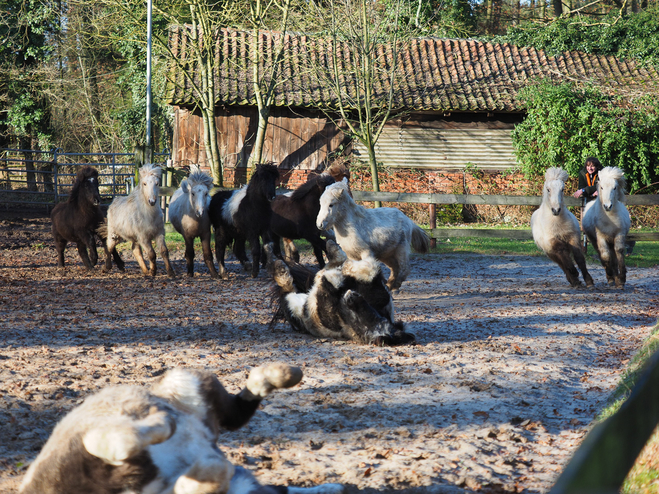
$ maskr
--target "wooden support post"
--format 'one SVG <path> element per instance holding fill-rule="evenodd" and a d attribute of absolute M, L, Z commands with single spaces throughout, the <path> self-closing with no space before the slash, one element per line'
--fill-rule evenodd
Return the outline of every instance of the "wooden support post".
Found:
<path fill-rule="evenodd" d="M 429 225 L 431 230 L 435 229 L 436 227 L 436 205 L 434 204 L 429 204 Z M 431 238 L 430 245 L 431 249 L 437 248 L 436 247 L 436 240 L 435 238 Z"/>

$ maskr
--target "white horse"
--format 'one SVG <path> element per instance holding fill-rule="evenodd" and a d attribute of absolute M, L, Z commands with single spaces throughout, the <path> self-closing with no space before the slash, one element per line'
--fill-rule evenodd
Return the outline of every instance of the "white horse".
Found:
<path fill-rule="evenodd" d="M 616 167 L 606 167 L 598 173 L 597 198 L 586 207 L 582 221 L 583 228 L 589 240 L 596 249 L 606 272 L 608 283 L 623 288 L 626 281 L 625 244 L 626 237 L 629 231 L 631 222 L 629 213 L 625 205 L 625 191 L 626 183 L 623 170 Z"/>
<path fill-rule="evenodd" d="M 534 212 L 531 218 L 532 235 L 536 244 L 549 258 L 560 266 L 572 286 L 580 286 L 579 274 L 572 260 L 572 256 L 582 273 L 586 286 L 593 286 L 593 280 L 588 272 L 583 254 L 580 245 L 580 229 L 578 220 L 567 208 L 564 203 L 564 188 L 568 175 L 566 171 L 560 168 L 549 168 L 545 174 L 545 181 L 543 189 L 543 199 L 539 209 Z"/>
<path fill-rule="evenodd" d="M 165 264 L 168 276 L 174 277 L 175 273 L 170 263 L 168 251 L 165 240 L 164 217 L 161 208 L 157 205 L 161 172 L 161 168 L 155 165 L 147 164 L 139 169 L 139 185 L 127 196 L 116 196 L 109 207 L 107 217 L 107 248 L 110 253 L 115 252 L 116 244 L 128 241 L 132 242 L 132 251 L 144 275 L 150 274 L 155 277 L 156 271 L 156 253 L 153 248 L 151 241 L 155 240 Z M 147 270 L 142 253 L 142 249 L 147 250 L 151 270 Z M 111 256 L 107 256 L 104 271 L 109 272 L 112 266 Z"/>
<path fill-rule="evenodd" d="M 409 263 L 410 243 L 416 252 L 424 253 L 429 251 L 430 241 L 425 232 L 397 208 L 386 208 L 368 209 L 355 203 L 350 194 L 347 179 L 334 183 L 326 188 L 320 199 L 320 209 L 316 223 L 320 230 L 333 229 L 338 243 L 350 259 L 357 260 L 372 258 L 379 260 L 392 270 L 386 285 L 393 291 L 397 290 L 410 273 Z"/>
<path fill-rule="evenodd" d="M 188 276 L 192 277 L 194 273 L 194 239 L 198 236 L 201 240 L 204 261 L 213 278 L 220 278 L 214 265 L 213 256 L 210 244 L 211 236 L 211 226 L 208 209 L 211 200 L 210 191 L 213 186 L 213 178 L 200 170 L 197 166 L 193 165 L 189 176 L 181 182 L 180 186 L 172 197 L 169 208 L 169 217 L 173 226 L 184 238 L 186 247 L 185 254 Z"/>

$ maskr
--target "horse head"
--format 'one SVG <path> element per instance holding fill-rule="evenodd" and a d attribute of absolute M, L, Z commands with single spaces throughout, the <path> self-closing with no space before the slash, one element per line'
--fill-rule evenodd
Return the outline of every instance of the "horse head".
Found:
<path fill-rule="evenodd" d="M 564 190 L 565 182 L 568 178 L 568 175 L 566 171 L 557 167 L 552 167 L 547 170 L 545 174 L 545 182 L 543 192 L 543 202 L 549 206 L 554 216 L 558 216 L 561 212 L 564 206 Z"/>
<path fill-rule="evenodd" d="M 155 206 L 157 202 L 162 171 L 162 170 L 159 166 L 151 164 L 147 164 L 139 169 L 139 189 L 145 201 L 151 206 Z"/>
<path fill-rule="evenodd" d="M 262 197 L 266 198 L 268 202 L 272 202 L 276 196 L 276 188 L 280 180 L 278 167 L 272 164 L 263 164 L 259 165 L 256 165 L 256 170 L 252 176 L 249 183 L 247 194 L 253 197 Z"/>
<path fill-rule="evenodd" d="M 202 217 L 206 211 L 210 201 L 209 193 L 213 186 L 212 178 L 207 174 L 201 171 L 196 165 L 191 166 L 191 172 L 188 178 L 183 180 L 181 184 L 181 188 L 188 197 L 191 209 L 193 210 L 198 218 Z"/>
<path fill-rule="evenodd" d="M 326 230 L 332 227 L 337 218 L 337 214 L 340 210 L 342 205 L 349 193 L 347 177 L 340 182 L 337 182 L 326 187 L 320 198 L 320 210 L 316 221 L 316 225 L 319 230 Z"/>
<path fill-rule="evenodd" d="M 624 202 L 625 187 L 626 183 L 623 170 L 617 167 L 604 167 L 598 174 L 598 197 L 605 211 L 611 211 L 618 202 Z"/>
<path fill-rule="evenodd" d="M 98 171 L 89 165 L 86 165 L 78 171 L 68 202 L 77 202 L 81 200 L 95 207 L 99 206 L 101 201 L 98 182 Z"/>

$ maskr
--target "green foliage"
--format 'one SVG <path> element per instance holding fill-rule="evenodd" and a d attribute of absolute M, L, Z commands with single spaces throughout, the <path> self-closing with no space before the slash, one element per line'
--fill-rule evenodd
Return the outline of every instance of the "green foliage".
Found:
<path fill-rule="evenodd" d="M 655 65 L 659 64 L 659 4 L 653 3 L 647 10 L 627 15 L 620 15 L 618 11 L 613 11 L 598 21 L 593 21 L 583 17 L 561 17 L 548 24 L 526 23 L 510 27 L 506 35 L 493 38 L 494 42 L 507 42 L 521 46 L 529 46 L 545 50 L 551 55 L 573 50 L 605 55 L 612 55 L 623 58 L 635 58 Z"/>
<path fill-rule="evenodd" d="M 659 98 L 655 95 L 637 99 L 632 104 L 609 97 L 593 87 L 580 88 L 570 83 L 555 85 L 548 82 L 541 82 L 525 89 L 520 95 L 528 111 L 528 117 L 515 128 L 512 135 L 519 165 L 527 177 L 542 176 L 547 168 L 554 166 L 563 167 L 572 176 L 576 176 L 588 156 L 597 156 L 604 166 L 617 166 L 625 171 L 629 192 L 634 192 L 657 182 L 659 175 Z"/>

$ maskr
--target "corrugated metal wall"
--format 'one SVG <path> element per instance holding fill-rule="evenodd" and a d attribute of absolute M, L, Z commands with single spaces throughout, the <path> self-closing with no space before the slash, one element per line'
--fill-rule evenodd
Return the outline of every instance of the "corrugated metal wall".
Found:
<path fill-rule="evenodd" d="M 512 129 L 484 129 L 480 128 L 448 129 L 386 127 L 376 145 L 377 160 L 386 166 L 420 168 L 447 169 L 463 168 L 470 163 L 482 169 L 506 169 L 515 165 L 515 156 L 511 136 Z M 356 143 L 354 152 L 366 161 L 368 157 L 366 149 L 361 143 Z"/>

